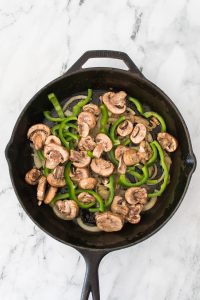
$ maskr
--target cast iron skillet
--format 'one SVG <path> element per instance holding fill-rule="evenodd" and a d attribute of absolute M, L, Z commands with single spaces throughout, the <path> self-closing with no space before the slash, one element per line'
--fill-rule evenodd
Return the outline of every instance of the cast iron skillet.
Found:
<path fill-rule="evenodd" d="M 76 249 L 84 256 L 87 267 L 81 300 L 87 300 L 91 291 L 94 300 L 100 299 L 99 290 L 98 271 L 98 267 L 101 260 L 107 253 L 134 245 L 146 239 L 159 230 L 170 219 L 177 209 L 183 199 L 196 166 L 196 160 L 193 152 L 189 135 L 186 125 L 180 113 L 172 101 L 156 86 L 145 78 L 126 53 L 114 51 L 101 51 L 89 51 L 84 54 L 79 59 L 66 73 L 48 84 L 37 93 L 27 104 L 18 118 L 11 137 L 6 149 L 6 157 L 8 162 L 11 180 L 18 198 L 25 211 L 29 216 L 41 229 L 54 238 Z M 43 121 L 43 111 L 51 109 L 51 104 L 46 97 L 50 92 L 54 92 L 61 101 L 74 94 L 79 94 L 91 87 L 98 95 L 98 91 L 107 90 L 111 87 L 117 90 L 124 90 L 129 94 L 139 99 L 153 110 L 161 114 L 166 120 L 168 131 L 174 135 L 179 141 L 179 148 L 173 155 L 173 160 L 170 183 L 165 192 L 159 200 L 154 208 L 144 214 L 139 224 L 135 225 L 127 224 L 122 231 L 114 233 L 90 233 L 83 230 L 73 222 L 67 222 L 56 218 L 51 208 L 44 205 L 39 208 L 37 205 L 35 187 L 29 186 L 24 182 L 24 175 L 32 166 L 29 142 L 26 138 L 26 134 L 29 127 L 33 124 Z M 104 57 L 123 60 L 129 69 L 128 71 L 112 68 L 93 68 L 83 69 L 82 66 L 88 59 Z"/>

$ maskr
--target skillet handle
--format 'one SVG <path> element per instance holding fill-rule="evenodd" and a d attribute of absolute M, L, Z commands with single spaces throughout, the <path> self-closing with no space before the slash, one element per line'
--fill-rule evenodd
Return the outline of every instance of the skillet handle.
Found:
<path fill-rule="evenodd" d="M 92 293 L 92 296 L 93 300 L 100 300 L 99 281 L 98 272 L 98 268 L 101 260 L 107 253 L 102 251 L 102 252 L 97 251 L 83 250 L 79 250 L 83 256 L 85 260 L 86 264 L 86 270 L 85 277 L 82 290 L 81 299 L 82 300 L 88 300 L 89 298 L 90 293 Z"/>
<path fill-rule="evenodd" d="M 126 53 L 118 51 L 106 50 L 92 50 L 84 53 L 71 67 L 66 73 L 68 74 L 71 73 L 81 70 L 83 65 L 90 59 L 93 58 L 105 58 L 118 59 L 123 61 L 127 66 L 129 70 L 130 71 L 135 74 L 136 74 L 141 77 L 144 78 L 143 74 L 140 71 L 131 59 Z"/>

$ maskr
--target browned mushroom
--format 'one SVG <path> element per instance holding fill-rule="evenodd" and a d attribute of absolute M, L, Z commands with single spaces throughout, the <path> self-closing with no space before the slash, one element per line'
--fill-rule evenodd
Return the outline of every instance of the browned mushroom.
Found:
<path fill-rule="evenodd" d="M 83 192 L 78 195 L 78 199 L 81 203 L 86 204 L 94 203 L 95 201 L 95 200 L 94 196 L 93 196 L 86 192 Z"/>
<path fill-rule="evenodd" d="M 27 172 L 25 176 L 25 180 L 28 184 L 33 185 L 37 185 L 40 177 L 41 175 L 41 171 L 36 168 L 33 168 Z"/>
<path fill-rule="evenodd" d="M 121 91 L 117 93 L 112 92 L 108 92 L 106 93 L 102 96 L 100 98 L 106 106 L 110 112 L 111 112 L 118 115 L 124 113 L 126 110 L 126 98 L 127 94 L 123 91 Z"/>
<path fill-rule="evenodd" d="M 59 163 L 63 163 L 67 161 L 69 157 L 69 153 L 68 153 L 67 149 L 60 145 L 54 143 L 50 143 L 47 145 L 45 145 L 44 150 L 44 155 L 46 159 L 46 167 L 50 169 L 54 169 Z"/>
<path fill-rule="evenodd" d="M 52 201 L 56 194 L 58 189 L 57 187 L 50 186 L 45 196 L 44 201 L 45 204 L 48 204 Z"/>
<path fill-rule="evenodd" d="M 93 113 L 95 116 L 99 116 L 100 112 L 100 110 L 98 106 L 92 103 L 88 104 L 84 106 L 83 105 L 83 110 L 84 112 L 88 112 Z"/>
<path fill-rule="evenodd" d="M 95 127 L 96 123 L 96 119 L 93 113 L 85 111 L 86 112 L 82 112 L 79 114 L 77 122 L 78 122 L 78 129 L 80 136 L 85 137 L 89 134 L 89 130 Z"/>
<path fill-rule="evenodd" d="M 138 164 L 140 162 L 140 158 L 137 151 L 133 149 L 128 149 L 124 152 L 123 157 L 124 163 L 128 166 L 132 166 Z"/>
<path fill-rule="evenodd" d="M 120 215 L 113 213 L 109 211 L 106 211 L 108 212 L 100 213 L 96 214 L 95 220 L 96 218 L 96 224 L 99 229 L 104 231 L 107 232 L 112 232 L 121 230 L 123 226 L 124 222 L 124 218 Z"/>
<path fill-rule="evenodd" d="M 69 158 L 72 162 L 75 167 L 79 168 L 83 168 L 89 165 L 91 160 L 91 158 L 87 155 L 87 151 L 80 151 L 70 150 L 70 156 Z"/>
<path fill-rule="evenodd" d="M 115 149 L 115 156 L 116 160 L 120 161 L 119 162 L 118 167 L 118 172 L 121 174 L 125 174 L 126 172 L 126 165 L 124 161 L 123 156 L 124 153 L 128 148 L 124 146 L 120 145 Z"/>
<path fill-rule="evenodd" d="M 126 120 L 124 121 L 118 125 L 117 129 L 117 133 L 121 136 L 124 137 L 130 135 L 133 130 L 133 124 L 130 122 L 132 121 Z"/>
<path fill-rule="evenodd" d="M 64 220 L 71 220 L 77 217 L 79 210 L 79 208 L 76 202 L 72 200 L 62 200 L 64 201 L 58 200 L 53 207 L 53 210 L 57 217 L 58 217 Z"/>
<path fill-rule="evenodd" d="M 36 124 L 30 127 L 27 133 L 27 137 L 32 141 L 35 149 L 37 150 L 41 149 L 44 145 L 46 139 L 50 134 L 50 129 L 47 125 L 40 123 L 42 124 L 38 123 L 40 124 Z"/>
<path fill-rule="evenodd" d="M 59 138 L 54 135 L 49 135 L 46 140 L 45 142 L 45 146 L 46 145 L 53 143 L 60 145 L 61 145 L 61 142 Z"/>
<path fill-rule="evenodd" d="M 81 137 L 87 137 L 89 133 L 90 129 L 89 125 L 86 123 L 80 123 L 82 124 L 78 124 L 78 131 Z"/>
<path fill-rule="evenodd" d="M 79 149 L 83 151 L 92 151 L 95 147 L 96 143 L 95 143 L 93 138 L 92 137 L 88 135 L 87 137 L 82 137 L 79 142 L 78 145 Z"/>
<path fill-rule="evenodd" d="M 101 176 L 106 177 L 110 176 L 113 172 L 114 171 L 114 167 L 112 163 L 101 158 L 93 158 L 90 166 L 93 172 L 100 175 Z"/>
<path fill-rule="evenodd" d="M 132 210 L 130 210 L 128 216 L 126 218 L 127 221 L 132 224 L 136 224 L 140 222 L 141 218 L 140 214 L 134 214 Z"/>
<path fill-rule="evenodd" d="M 100 157 L 103 152 L 109 152 L 112 148 L 112 142 L 110 138 L 105 134 L 103 133 L 99 133 L 96 137 L 96 146 L 94 150 L 93 151 L 93 156 L 97 158 L 101 158 Z"/>
<path fill-rule="evenodd" d="M 85 178 L 88 178 L 89 176 L 89 172 L 87 168 L 71 168 L 70 175 L 70 176 L 72 180 L 72 181 L 77 182 L 81 182 L 79 181 Z"/>
<path fill-rule="evenodd" d="M 142 141 L 139 146 L 138 155 L 140 159 L 140 163 L 141 162 L 144 164 L 151 158 L 152 154 L 152 150 L 148 142 L 144 141 Z"/>
<path fill-rule="evenodd" d="M 134 127 L 134 128 L 130 136 L 131 141 L 136 144 L 138 144 L 145 138 L 147 131 L 146 127 L 143 124 L 139 123 Z"/>
<path fill-rule="evenodd" d="M 45 176 L 41 176 L 38 183 L 37 190 L 37 198 L 39 201 L 38 200 L 38 205 L 41 205 L 42 201 L 44 200 L 46 188 L 47 182 L 47 178 Z"/>
<path fill-rule="evenodd" d="M 58 166 L 54 169 L 53 173 L 48 174 L 47 179 L 48 182 L 51 186 L 56 187 L 63 187 L 67 184 L 66 183 L 64 176 L 64 166 Z"/>
<path fill-rule="evenodd" d="M 135 205 L 139 203 L 140 204 L 145 204 L 147 201 L 147 190 L 145 188 L 139 187 L 132 187 L 128 189 L 127 189 L 125 193 L 125 198 L 127 202 L 131 205 Z"/>
<path fill-rule="evenodd" d="M 149 127 L 149 121 L 146 119 L 140 116 L 135 115 L 134 117 L 133 115 L 133 121 L 132 119 L 133 123 L 139 124 L 143 124 L 145 127 Z"/>
<path fill-rule="evenodd" d="M 82 190 L 83 189 L 94 189 L 95 185 L 96 187 L 97 181 L 95 178 L 89 177 L 81 180 L 80 179 L 79 186 Z"/>
<path fill-rule="evenodd" d="M 158 133 L 157 138 L 158 141 L 163 149 L 169 152 L 173 152 L 177 149 L 178 145 L 178 143 L 176 139 L 177 138 L 174 138 L 171 134 L 164 132 L 160 132 L 162 133 Z"/>
<path fill-rule="evenodd" d="M 125 200 L 122 196 L 116 195 L 113 200 L 111 207 L 111 211 L 114 213 L 116 213 L 124 216 L 128 215 L 129 209 L 129 208 L 126 201 Z"/>

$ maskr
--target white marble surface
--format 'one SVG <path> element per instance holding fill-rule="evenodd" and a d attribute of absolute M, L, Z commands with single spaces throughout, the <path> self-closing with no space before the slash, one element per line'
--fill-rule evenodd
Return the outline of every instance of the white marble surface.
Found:
<path fill-rule="evenodd" d="M 79 299 L 85 268 L 84 261 L 76 251 L 52 239 L 35 226 L 20 207 L 12 188 L 4 155 L 4 149 L 8 141 L 18 115 L 26 103 L 43 85 L 63 73 L 84 51 L 92 49 L 109 49 L 125 51 L 143 71 L 145 76 L 161 87 L 176 103 L 187 123 L 192 139 L 195 154 L 200 160 L 200 101 L 200 4 L 199 0 L 91 0 L 70 1 L 58 0 L 17 0 L 0 0 L 0 167 L 1 172 L 0 187 L 0 300 L 34 300 Z M 200 300 L 200 213 L 199 190 L 200 170 L 198 166 L 186 196 L 180 208 L 173 218 L 160 232 L 144 242 L 134 247 L 112 253 L 104 258 L 100 267 L 100 283 L 102 300 Z"/>

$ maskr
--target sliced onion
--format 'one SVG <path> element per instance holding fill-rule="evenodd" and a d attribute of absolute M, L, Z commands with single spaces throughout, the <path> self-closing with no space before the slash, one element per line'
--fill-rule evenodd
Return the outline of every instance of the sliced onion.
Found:
<path fill-rule="evenodd" d="M 164 178 L 165 174 L 164 176 L 164 173 L 163 173 L 160 178 L 154 180 L 158 181 L 156 183 L 156 184 L 160 183 Z M 149 183 L 147 180 L 147 184 L 150 185 L 155 185 L 155 183 Z M 151 179 L 150 178 L 150 180 L 151 180 Z"/>
<path fill-rule="evenodd" d="M 68 109 L 64 111 L 64 115 L 68 117 L 71 116 L 72 116 L 73 113 L 69 110 Z"/>
<path fill-rule="evenodd" d="M 35 165 L 37 169 L 39 169 L 44 166 L 44 165 L 39 158 L 36 151 L 34 149 L 34 153 L 32 154 L 34 162 Z"/>
<path fill-rule="evenodd" d="M 90 232 L 99 232 L 101 231 L 97 226 L 87 225 L 84 223 L 80 217 L 78 217 L 77 220 L 78 225 L 83 229 Z"/>
<path fill-rule="evenodd" d="M 150 175 L 150 179 L 154 179 L 156 176 L 158 172 L 158 169 L 156 164 L 155 164 L 151 167 L 154 168 L 153 174 Z"/>
<path fill-rule="evenodd" d="M 151 198 L 151 200 L 147 203 L 145 204 L 142 210 L 142 211 L 146 211 L 151 209 L 156 203 L 157 201 L 157 197 L 155 197 Z"/>
<path fill-rule="evenodd" d="M 72 97 L 65 103 L 63 107 L 63 111 L 65 111 L 67 108 L 73 101 L 85 99 L 87 96 L 85 95 L 78 95 L 73 97 Z"/>

